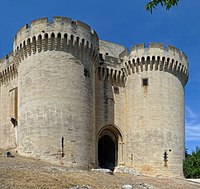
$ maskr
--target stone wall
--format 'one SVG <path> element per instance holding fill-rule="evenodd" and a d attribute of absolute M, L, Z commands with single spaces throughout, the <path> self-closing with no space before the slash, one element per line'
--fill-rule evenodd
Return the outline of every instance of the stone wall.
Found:
<path fill-rule="evenodd" d="M 13 62 L 14 64 L 12 57 L 8 58 L 6 58 L 1 60 L 0 67 L 1 78 L 0 85 L 0 148 L 16 148 L 16 132 L 17 128 L 15 127 L 14 126 L 10 120 L 13 118 L 17 119 L 17 114 L 18 110 L 17 109 L 17 96 L 18 96 L 17 92 L 18 80 L 16 71 L 13 67 Z"/>
<path fill-rule="evenodd" d="M 184 90 L 179 80 L 171 74 L 166 72 L 156 71 L 158 72 L 145 72 L 138 74 L 131 75 L 128 79 L 126 90 L 127 90 L 127 131 L 126 158 L 127 165 L 132 166 L 139 169 L 140 172 L 156 175 L 162 175 L 166 172 L 181 175 L 182 173 L 182 162 L 184 158 Z M 148 86 L 142 86 L 142 78 L 148 78 Z M 166 151 L 168 155 L 168 161 L 166 167 L 164 160 L 164 152 Z"/>
<path fill-rule="evenodd" d="M 175 48 L 169 47 L 166 50 L 163 45 L 154 43 L 148 49 L 141 45 L 133 47 L 129 55 L 124 56 L 126 69 L 128 74 L 129 74 L 126 85 L 127 108 L 126 157 L 126 161 L 127 165 L 137 168 L 140 172 L 152 175 L 162 175 L 169 176 L 171 175 L 182 176 L 182 164 L 184 157 L 184 87 L 187 80 L 187 58 L 182 52 Z M 167 157 L 167 161 L 164 161 L 164 156 L 165 152 Z"/>
<path fill-rule="evenodd" d="M 21 155 L 39 158 L 64 165 L 71 168 L 78 168 L 87 169 L 90 163 L 94 163 L 94 129 L 95 125 L 94 108 L 95 93 L 94 88 L 94 74 L 96 50 L 98 46 L 97 36 L 87 28 L 79 22 L 74 23 L 64 19 L 54 18 L 54 22 L 48 24 L 46 20 L 32 22 L 31 27 L 19 32 L 15 40 L 16 52 L 19 63 L 19 109 L 18 144 L 18 150 Z M 43 35 L 42 31 L 46 33 Z"/>
<path fill-rule="evenodd" d="M 131 48 L 130 52 L 121 45 L 105 41 L 99 39 L 95 31 L 86 24 L 80 21 L 74 21 L 69 18 L 59 17 L 54 17 L 51 22 L 46 18 L 39 19 L 31 22 L 30 26 L 24 25 L 17 33 L 14 40 L 13 53 L 0 60 L 0 148 L 16 148 L 21 155 L 38 158 L 72 168 L 85 169 L 98 166 L 98 143 L 101 138 L 106 135 L 115 143 L 115 166 L 121 165 L 133 168 L 146 175 L 159 176 L 177 176 L 182 177 L 182 161 L 184 157 L 184 88 L 188 79 L 187 57 L 183 52 L 172 46 L 165 47 L 160 43 L 152 43 L 147 47 L 142 43 Z M 17 125 L 10 122 L 11 118 L 16 121 Z"/>

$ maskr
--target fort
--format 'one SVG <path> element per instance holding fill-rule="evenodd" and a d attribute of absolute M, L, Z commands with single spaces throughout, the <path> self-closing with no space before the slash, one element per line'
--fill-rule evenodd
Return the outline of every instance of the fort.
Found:
<path fill-rule="evenodd" d="M 112 170 L 116 167 L 124 166 L 135 169 L 145 175 L 168 177 L 184 177 L 182 168 L 185 150 L 184 141 L 184 88 L 188 79 L 188 63 L 186 55 L 178 49 L 172 46 L 165 47 L 162 43 L 150 43 L 147 47 L 143 44 L 135 45 L 129 50 L 120 45 L 99 39 L 97 33 L 87 24 L 64 17 L 53 17 L 53 21 L 43 18 L 31 22 L 30 26 L 24 25 L 17 33 L 14 39 L 13 51 L 0 60 L 0 149 L 14 149 L 22 156 L 30 157 L 65 166 L 69 168 L 86 170 L 92 167 L 108 168 Z"/>

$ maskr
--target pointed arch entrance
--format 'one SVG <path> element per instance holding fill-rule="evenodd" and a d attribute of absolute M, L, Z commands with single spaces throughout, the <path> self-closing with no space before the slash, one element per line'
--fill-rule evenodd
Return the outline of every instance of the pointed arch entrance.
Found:
<path fill-rule="evenodd" d="M 114 126 L 110 125 L 104 127 L 100 130 L 98 135 L 97 138 L 97 158 L 98 166 L 101 168 L 106 168 L 112 170 L 119 164 L 119 161 L 122 161 L 122 136 L 118 129 Z"/>

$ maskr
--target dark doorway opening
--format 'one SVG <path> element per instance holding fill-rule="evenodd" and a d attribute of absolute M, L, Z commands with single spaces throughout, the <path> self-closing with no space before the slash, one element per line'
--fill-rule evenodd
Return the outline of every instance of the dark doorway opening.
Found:
<path fill-rule="evenodd" d="M 115 148 L 115 144 L 113 140 L 109 136 L 105 135 L 106 136 L 101 137 L 98 143 L 98 159 L 99 165 L 102 169 L 103 168 L 109 169 L 113 171 L 114 170 L 116 157 L 115 152 L 116 154 Z"/>

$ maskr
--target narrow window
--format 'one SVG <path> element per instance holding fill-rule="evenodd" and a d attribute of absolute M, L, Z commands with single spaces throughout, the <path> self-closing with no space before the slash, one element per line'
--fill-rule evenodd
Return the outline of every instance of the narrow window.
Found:
<path fill-rule="evenodd" d="M 86 68 L 84 68 L 84 76 L 85 76 L 89 78 L 90 76 L 89 70 Z"/>
<path fill-rule="evenodd" d="M 163 157 L 164 159 L 164 167 L 167 167 L 168 166 L 167 161 L 168 163 L 168 156 L 167 151 L 164 151 Z"/>
<path fill-rule="evenodd" d="M 17 88 L 14 88 L 10 90 L 10 120 L 15 128 L 16 125 L 17 127 L 18 113 L 18 92 Z"/>
<path fill-rule="evenodd" d="M 61 151 L 62 149 L 61 156 L 64 157 L 64 137 L 62 137 L 61 140 L 61 146 L 62 148 Z"/>
<path fill-rule="evenodd" d="M 100 58 L 98 59 L 103 60 L 103 56 L 100 52 L 99 57 Z"/>
<path fill-rule="evenodd" d="M 142 86 L 148 86 L 148 78 L 143 78 L 142 81 Z"/>
<path fill-rule="evenodd" d="M 119 94 L 119 87 L 114 87 L 114 92 L 115 94 Z"/>

